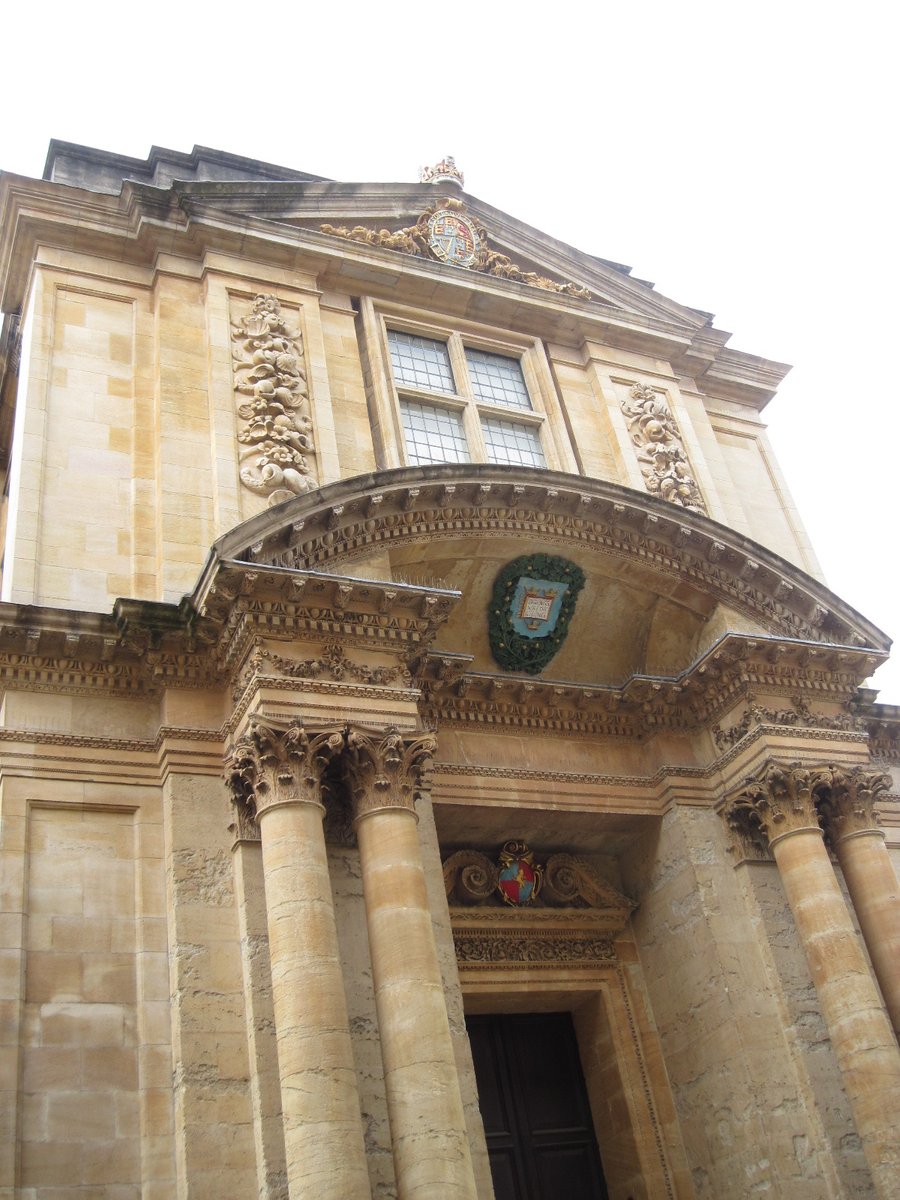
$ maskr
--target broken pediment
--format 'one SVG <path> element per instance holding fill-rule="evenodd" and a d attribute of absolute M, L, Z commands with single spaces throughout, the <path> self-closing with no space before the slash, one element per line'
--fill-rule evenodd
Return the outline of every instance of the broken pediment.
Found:
<path fill-rule="evenodd" d="M 462 970 L 512 968 L 531 970 L 563 964 L 591 969 L 616 962 L 614 941 L 623 931 L 635 905 L 602 878 L 586 860 L 567 853 L 554 853 L 545 858 L 535 854 L 523 841 L 509 841 L 493 856 L 471 848 L 452 853 L 442 864 L 458 964 Z"/>

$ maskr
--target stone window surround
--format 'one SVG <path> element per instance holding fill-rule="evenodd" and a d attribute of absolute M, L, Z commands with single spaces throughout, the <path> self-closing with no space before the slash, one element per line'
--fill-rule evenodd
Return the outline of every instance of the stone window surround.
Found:
<path fill-rule="evenodd" d="M 379 307 L 378 316 L 387 389 L 392 398 L 400 456 L 404 465 L 409 465 L 400 407 L 401 400 L 446 409 L 461 416 L 471 462 L 489 462 L 481 421 L 482 416 L 500 420 L 510 425 L 525 425 L 536 430 L 547 469 L 561 469 L 548 426 L 548 416 L 534 359 L 536 345 L 529 339 L 513 342 L 507 337 L 487 335 L 434 322 L 425 322 Z M 392 372 L 389 333 L 396 331 L 441 342 L 447 345 L 456 391 L 452 393 L 420 388 L 396 381 Z M 515 359 L 519 362 L 532 407 L 530 411 L 516 406 L 496 404 L 477 399 L 472 385 L 470 368 L 466 356 L 466 350 L 476 350 Z"/>

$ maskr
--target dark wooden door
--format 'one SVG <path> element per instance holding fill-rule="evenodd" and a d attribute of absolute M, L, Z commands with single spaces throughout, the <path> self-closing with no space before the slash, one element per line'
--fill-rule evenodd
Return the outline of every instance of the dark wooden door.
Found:
<path fill-rule="evenodd" d="M 467 1019 L 496 1200 L 608 1200 L 571 1018 L 568 1013 L 476 1016 Z"/>

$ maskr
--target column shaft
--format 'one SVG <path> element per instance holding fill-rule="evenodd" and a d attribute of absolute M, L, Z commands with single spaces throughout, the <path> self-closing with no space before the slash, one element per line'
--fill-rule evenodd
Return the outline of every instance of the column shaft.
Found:
<path fill-rule="evenodd" d="M 357 829 L 389 1113 L 399 1198 L 406 1200 L 475 1200 L 476 1190 L 447 1012 L 427 897 L 415 813 L 406 807 L 387 807 L 368 812 L 358 820 Z"/>
<path fill-rule="evenodd" d="M 291 1200 L 370 1200 L 370 1192 L 358 1098 L 320 806 L 312 803 L 287 801 L 266 807 L 259 814 L 265 881 L 268 930 L 289 1192 Z"/>
<path fill-rule="evenodd" d="M 835 848 L 871 959 L 895 1032 L 900 1036 L 900 887 L 880 828 L 852 833 L 836 840 Z"/>
<path fill-rule="evenodd" d="M 883 1200 L 896 1199 L 900 1169 L 900 1144 L 896 1135 L 900 1125 L 900 1050 L 892 1032 L 818 828 L 809 827 L 774 837 L 771 844 L 814 982 L 877 1193 Z"/>

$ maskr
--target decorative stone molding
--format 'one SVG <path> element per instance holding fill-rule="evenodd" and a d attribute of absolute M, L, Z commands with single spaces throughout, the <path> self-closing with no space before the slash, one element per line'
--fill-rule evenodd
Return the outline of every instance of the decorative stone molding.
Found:
<path fill-rule="evenodd" d="M 585 933 L 563 936 L 551 930 L 531 928 L 515 934 L 495 931 L 465 932 L 454 931 L 454 943 L 458 962 L 467 966 L 480 965 L 495 967 L 550 966 L 594 965 L 615 962 L 615 951 L 611 940 Z"/>
<path fill-rule="evenodd" d="M 635 906 L 631 901 L 598 876 L 589 863 L 578 857 L 565 853 L 557 853 L 548 857 L 544 870 L 542 898 L 548 905 L 566 907 L 606 909 L 623 909 L 630 914 Z"/>
<path fill-rule="evenodd" d="M 806 719 L 814 726 L 804 736 L 849 741 L 865 736 L 853 716 L 843 713 L 833 717 L 814 715 L 804 693 L 808 693 L 812 702 L 846 706 L 854 696 L 865 652 L 822 648 L 776 639 L 728 634 L 677 677 L 633 676 L 617 688 L 555 681 L 512 679 L 482 672 L 465 672 L 466 663 L 447 663 L 440 653 L 429 653 L 414 662 L 415 679 L 423 694 L 422 715 L 431 728 L 480 723 L 498 731 L 532 729 L 581 736 L 639 737 L 663 730 L 691 732 L 711 727 L 720 750 L 731 749 L 752 730 L 765 726 L 767 710 L 755 703 L 753 688 L 774 687 L 795 692 L 797 711 L 782 719 L 785 736 L 807 730 Z M 738 709 L 743 699 L 753 708 L 732 729 L 722 730 L 715 717 Z"/>
<path fill-rule="evenodd" d="M 872 831 L 880 828 L 879 814 L 876 806 L 878 797 L 891 787 L 891 777 L 886 774 L 867 770 L 861 766 L 842 767 L 834 766 L 829 769 L 830 777 L 828 785 L 819 798 L 819 808 L 828 841 L 833 845 L 852 834 Z"/>
<path fill-rule="evenodd" d="M 682 436 L 669 406 L 662 394 L 650 386 L 637 383 L 630 389 L 630 398 L 621 400 L 621 407 L 629 422 L 629 429 L 647 488 L 650 493 L 690 511 L 705 514 L 707 509 L 687 458 Z"/>
<path fill-rule="evenodd" d="M 830 715 L 813 712 L 805 698 L 799 695 L 791 698 L 793 709 L 773 709 L 760 705 L 751 694 L 748 698 L 748 706 L 738 722 L 726 729 L 717 724 L 712 731 L 718 749 L 724 749 L 736 745 L 754 726 L 771 725 L 854 731 L 862 728 L 861 720 L 848 712 Z"/>
<path fill-rule="evenodd" d="M 587 300 L 592 296 L 587 288 L 571 282 L 557 282 L 531 271 L 524 271 L 505 255 L 489 248 L 487 230 L 468 210 L 464 201 L 451 197 L 441 197 L 426 208 L 415 224 L 398 230 L 370 229 L 363 226 L 348 227 L 323 224 L 319 226 L 323 233 L 415 256 L 446 262 L 475 271 L 511 280 L 544 290 Z M 459 227 L 458 237 L 466 242 L 465 256 L 448 256 L 435 232 L 435 218 L 443 218 Z"/>
<path fill-rule="evenodd" d="M 573 910 L 569 909 L 490 907 L 450 908 L 451 924 L 459 967 L 466 971 L 538 969 L 551 969 L 562 966 L 589 970 L 616 964 L 614 941 L 624 928 L 632 906 L 627 901 L 624 907 Z"/>
<path fill-rule="evenodd" d="M 275 295 L 256 295 L 250 314 L 232 323 L 233 365 L 236 392 L 250 398 L 238 404 L 238 414 L 244 423 L 237 436 L 242 445 L 240 479 L 247 488 L 266 497 L 272 506 L 318 485 L 310 459 L 314 450 L 301 332 L 288 328 Z"/>
<path fill-rule="evenodd" d="M 442 464 L 427 468 L 400 468 L 379 473 L 377 480 L 338 482 L 296 501 L 288 517 L 264 513 L 228 534 L 219 542 L 224 557 L 289 568 L 334 570 L 333 563 L 347 563 L 397 544 L 433 543 L 445 539 L 520 538 L 579 552 L 591 551 L 633 562 L 700 590 L 748 615 L 769 634 L 848 648 L 872 648 L 872 671 L 883 660 L 888 644 L 884 635 L 815 581 L 776 556 L 697 513 L 608 482 L 581 478 L 574 487 L 571 475 L 486 464 Z M 370 505 L 374 486 L 378 497 L 377 514 Z"/>
<path fill-rule="evenodd" d="M 499 880 L 499 868 L 488 855 L 473 849 L 456 851 L 443 862 L 443 875 L 446 894 L 449 902 L 467 905 L 473 905 L 496 900 L 496 896 Z"/>
<path fill-rule="evenodd" d="M 238 829 L 252 817 L 258 818 L 265 809 L 281 803 L 298 802 L 315 804 L 324 807 L 321 794 L 322 776 L 330 760 L 344 748 L 343 731 L 330 731 L 310 736 L 298 718 L 286 723 L 255 716 L 248 731 L 235 745 L 225 768 L 225 780 L 238 811 Z"/>
<path fill-rule="evenodd" d="M 353 662 L 348 656 L 339 642 L 326 643 L 319 658 L 297 662 L 282 657 L 272 652 L 261 651 L 261 657 L 268 659 L 278 671 L 291 677 L 314 678 L 322 677 L 338 681 L 345 680 L 380 686 L 396 683 L 403 687 L 412 687 L 412 678 L 407 668 L 401 665 L 375 667 Z"/>
<path fill-rule="evenodd" d="M 357 727 L 350 727 L 346 733 L 346 751 L 344 762 L 357 820 L 371 812 L 390 807 L 403 808 L 414 812 L 416 793 L 423 785 L 423 773 L 436 751 L 436 741 L 432 734 L 405 737 L 398 728 L 391 726 L 382 733 L 371 734 Z"/>

